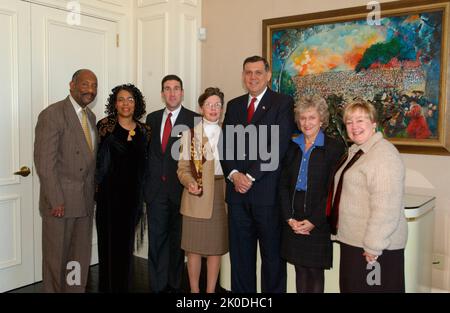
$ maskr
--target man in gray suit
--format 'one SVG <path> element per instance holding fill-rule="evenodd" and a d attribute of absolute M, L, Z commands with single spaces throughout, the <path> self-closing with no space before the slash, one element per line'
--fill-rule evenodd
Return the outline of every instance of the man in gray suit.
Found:
<path fill-rule="evenodd" d="M 95 114 L 87 107 L 95 98 L 97 94 L 97 78 L 91 70 L 82 69 L 75 72 L 70 83 L 70 95 L 65 99 L 51 105 L 40 113 L 35 131 L 34 158 L 37 172 L 40 179 L 40 201 L 39 205 L 42 218 L 43 292 L 85 292 L 91 255 L 91 248 L 95 187 L 94 182 L 97 135 Z"/>

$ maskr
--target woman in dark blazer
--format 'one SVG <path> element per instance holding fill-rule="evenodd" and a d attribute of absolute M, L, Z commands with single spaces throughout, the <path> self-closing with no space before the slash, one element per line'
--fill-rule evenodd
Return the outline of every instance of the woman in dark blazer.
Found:
<path fill-rule="evenodd" d="M 324 292 L 324 269 L 329 269 L 332 265 L 332 244 L 330 238 L 330 231 L 326 216 L 326 206 L 329 181 L 339 160 L 344 153 L 344 145 L 339 141 L 327 136 L 323 130 L 327 127 L 329 114 L 326 101 L 321 96 L 307 96 L 297 102 L 295 110 L 295 119 L 298 127 L 302 133 L 293 139 L 283 163 L 279 190 L 282 215 L 284 219 L 282 237 L 282 257 L 295 266 L 297 292 Z"/>

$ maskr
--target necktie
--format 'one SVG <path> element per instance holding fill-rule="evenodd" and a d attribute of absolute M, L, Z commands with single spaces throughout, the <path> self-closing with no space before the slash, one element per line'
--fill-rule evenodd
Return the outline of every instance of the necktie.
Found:
<path fill-rule="evenodd" d="M 171 119 L 172 113 L 169 113 L 165 122 L 165 126 L 164 127 L 162 140 L 161 144 L 162 148 L 162 152 L 165 153 L 166 147 L 172 130 L 172 126 Z"/>
<path fill-rule="evenodd" d="M 333 176 L 328 194 L 327 201 L 326 213 L 330 226 L 331 234 L 336 235 L 337 233 L 337 229 L 339 213 L 339 206 L 340 198 L 342 190 L 343 180 L 345 172 L 357 161 L 364 152 L 362 150 L 358 150 L 357 152 L 343 170 L 340 176 L 336 189 L 336 193 L 333 201 L 334 181 L 334 174 Z M 345 156 L 340 162 L 336 170 L 336 171 L 344 164 L 347 157 Z"/>
<path fill-rule="evenodd" d="M 93 151 L 93 148 L 91 135 L 88 123 L 87 114 L 86 109 L 82 109 L 82 114 L 81 123 L 82 127 L 85 137 L 87 143 L 91 151 Z"/>
<path fill-rule="evenodd" d="M 247 109 L 247 123 L 249 124 L 251 121 L 255 111 L 255 103 L 257 99 L 256 97 L 253 97 Z"/>

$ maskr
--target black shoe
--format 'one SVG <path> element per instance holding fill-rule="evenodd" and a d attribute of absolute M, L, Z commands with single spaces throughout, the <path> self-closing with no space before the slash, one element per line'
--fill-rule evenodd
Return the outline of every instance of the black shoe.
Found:
<path fill-rule="evenodd" d="M 216 293 L 222 294 L 231 293 L 231 291 L 226 289 L 219 285 L 218 287 L 217 285 L 215 292 L 216 290 Z"/>

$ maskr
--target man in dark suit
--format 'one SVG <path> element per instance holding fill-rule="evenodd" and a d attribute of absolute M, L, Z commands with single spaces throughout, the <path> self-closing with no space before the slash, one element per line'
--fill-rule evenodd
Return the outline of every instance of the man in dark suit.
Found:
<path fill-rule="evenodd" d="M 152 128 L 152 135 L 149 152 L 147 173 L 144 193 L 148 211 L 149 239 L 149 256 L 148 260 L 151 292 L 179 292 L 181 288 L 181 282 L 184 264 L 184 254 L 181 248 L 181 225 L 180 204 L 183 187 L 179 181 L 176 173 L 179 153 L 178 149 L 181 132 L 194 126 L 194 118 L 199 115 L 183 107 L 182 102 L 184 93 L 182 80 L 177 75 L 167 75 L 162 80 L 162 87 L 161 94 L 166 106 L 164 109 L 153 112 L 147 116 L 146 123 Z"/>
<path fill-rule="evenodd" d="M 97 144 L 96 118 L 93 112 L 87 107 L 95 98 L 97 94 L 97 79 L 94 73 L 89 70 L 79 70 L 74 74 L 70 83 L 70 95 L 65 99 L 49 106 L 39 114 L 35 132 L 34 159 L 40 182 L 40 199 L 39 206 L 42 219 L 43 292 L 85 292 L 91 256 L 91 249 L 94 203 L 94 181 L 96 148 Z"/>
<path fill-rule="evenodd" d="M 271 74 L 268 62 L 262 57 L 254 56 L 246 59 L 243 65 L 243 81 L 249 93 L 229 101 L 223 125 L 223 136 L 222 167 L 227 180 L 226 201 L 229 206 L 229 236 L 231 267 L 231 287 L 233 292 L 256 293 L 256 262 L 257 242 L 259 241 L 262 262 L 261 271 L 261 292 L 286 292 L 286 266 L 280 255 L 280 243 L 281 229 L 279 209 L 277 205 L 277 188 L 280 172 L 280 163 L 287 149 L 294 127 L 293 106 L 294 102 L 292 98 L 273 91 L 267 87 Z"/>

